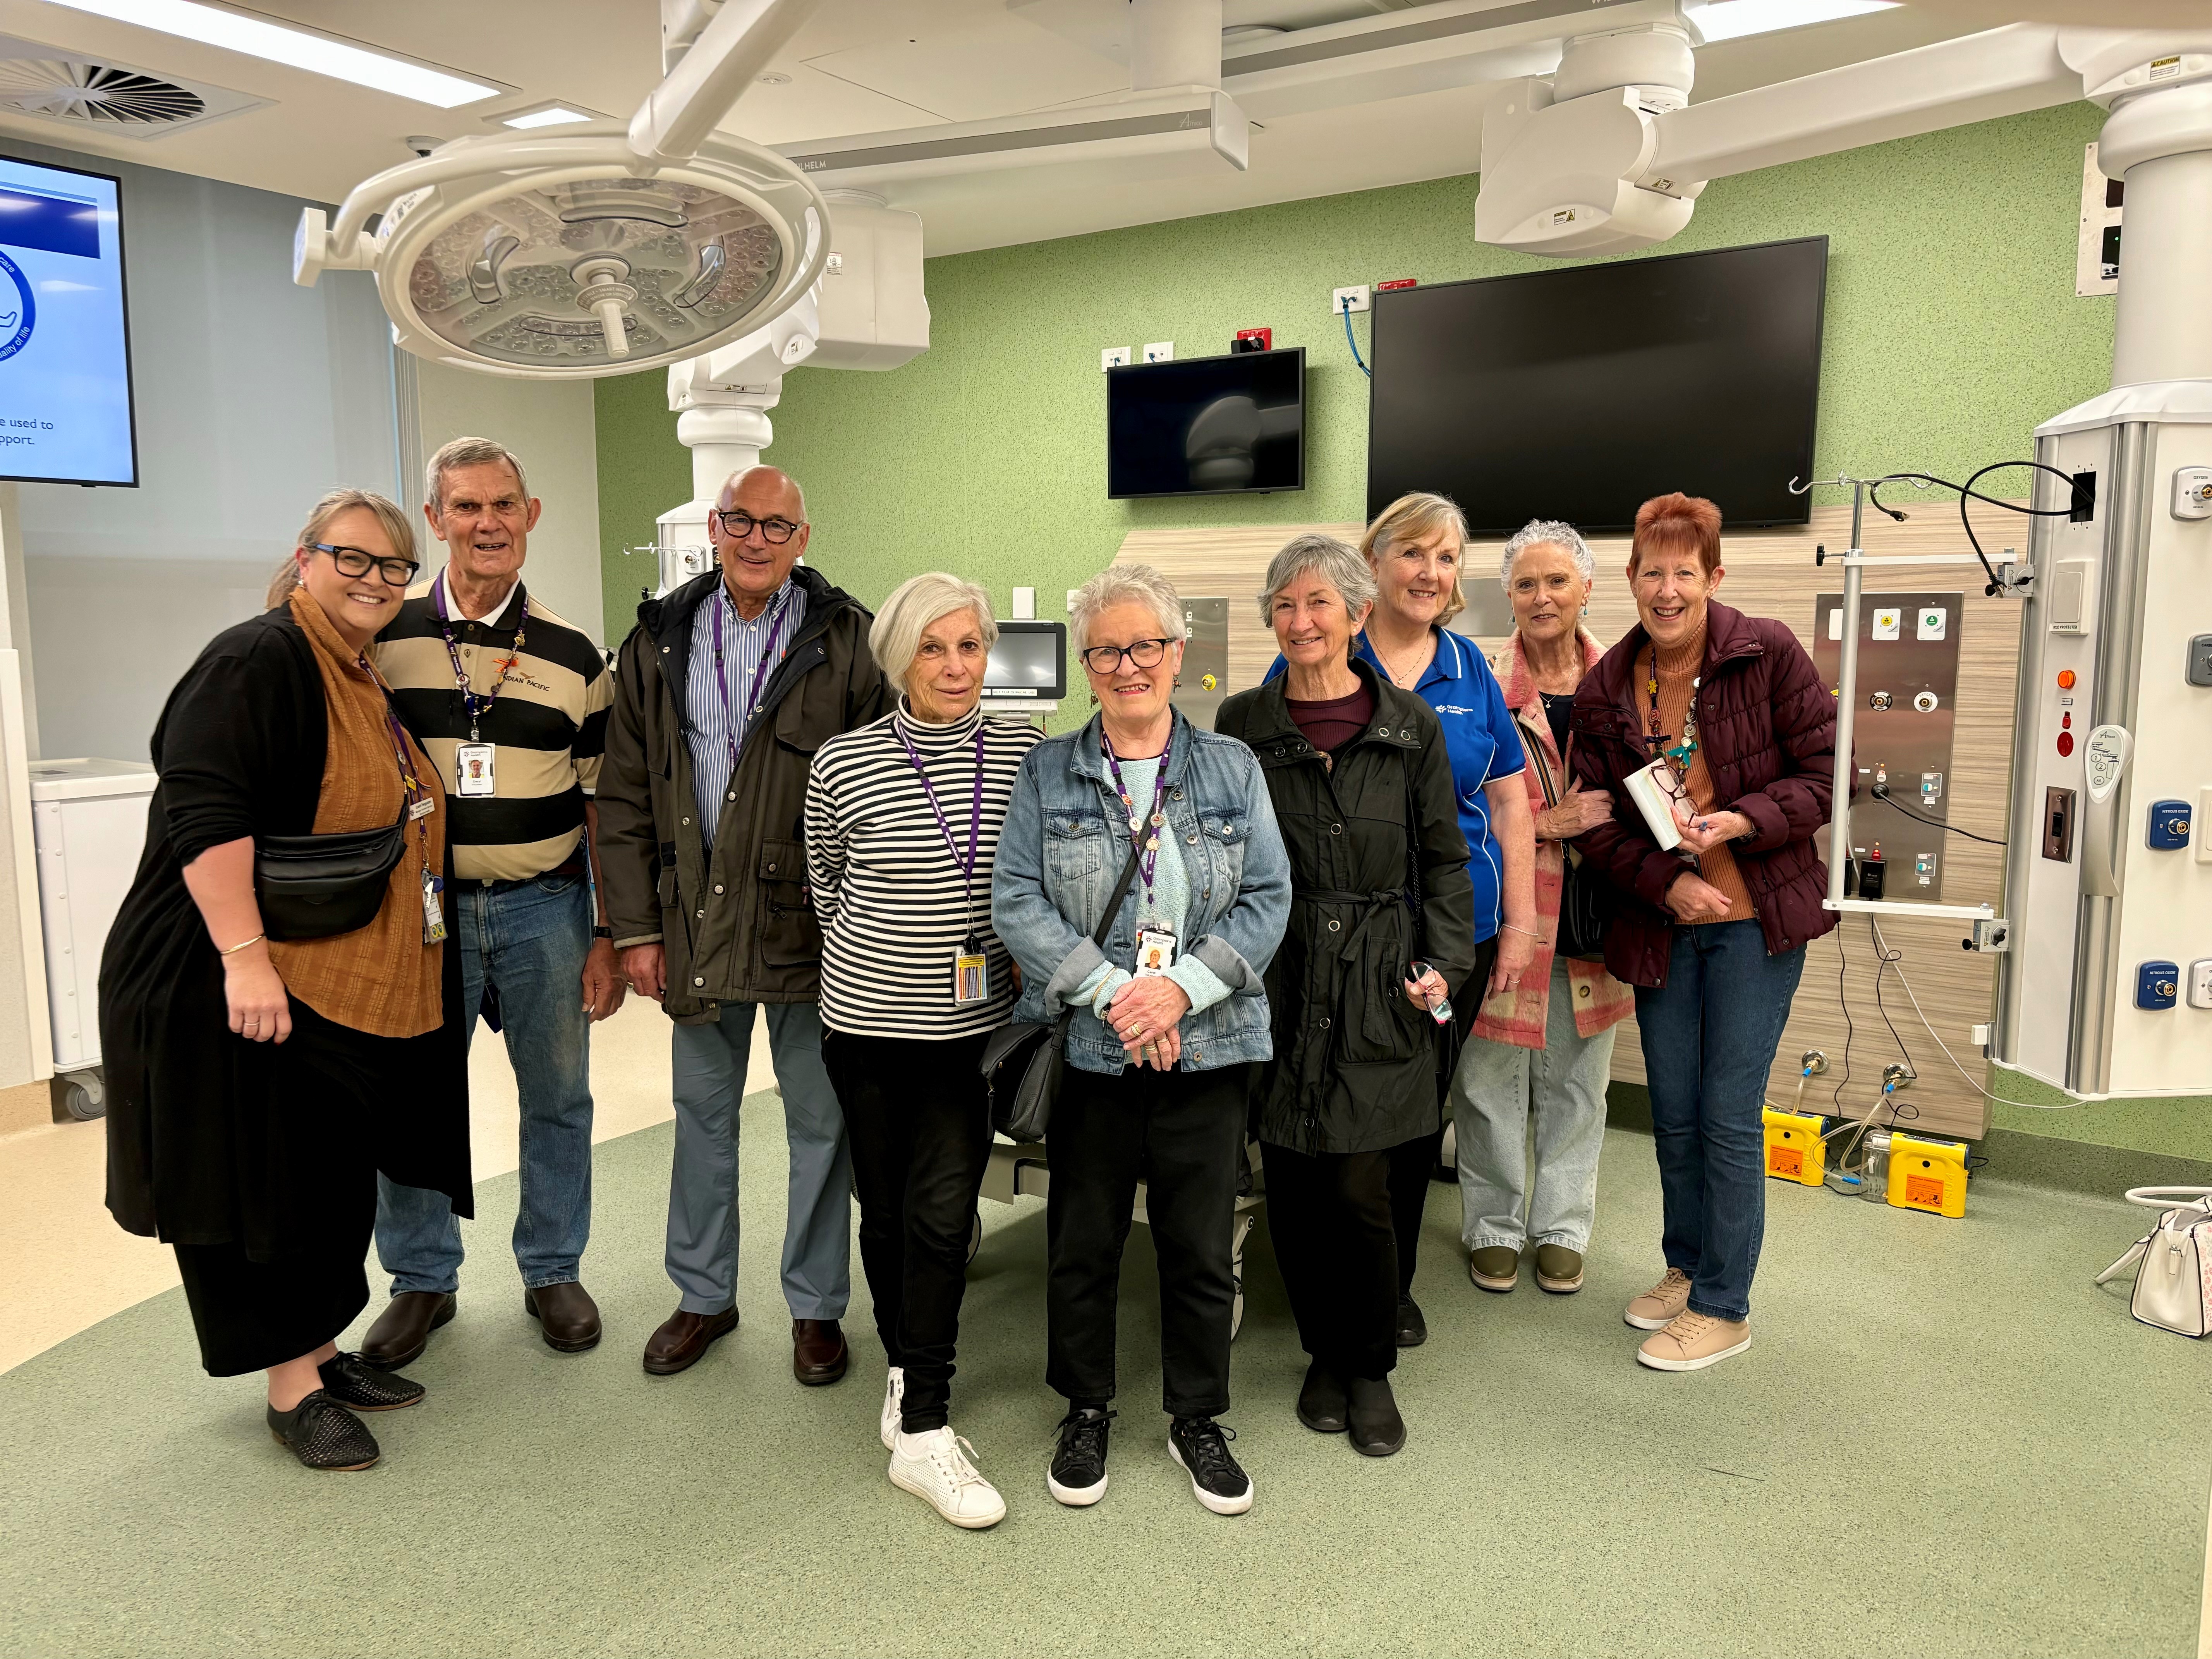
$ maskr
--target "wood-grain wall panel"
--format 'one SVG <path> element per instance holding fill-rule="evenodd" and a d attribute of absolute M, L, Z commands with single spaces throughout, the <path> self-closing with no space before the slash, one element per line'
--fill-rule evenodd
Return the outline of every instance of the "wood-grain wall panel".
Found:
<path fill-rule="evenodd" d="M 1918 1076 L 1895 1100 L 1899 1114 L 1921 1132 L 1975 1139 L 1987 1128 L 1987 1067 L 1969 1028 L 1991 1018 L 1994 959 L 1961 949 L 1966 923 L 1903 916 L 1881 922 L 1880 935 L 1898 960 L 1883 967 L 1868 918 L 1850 915 L 1838 931 L 1808 947 L 1802 982 L 1778 1052 L 1770 1097 L 1785 1106 L 1794 1099 L 1802 1052 L 1816 1048 L 1828 1057 L 1830 1070 L 1808 1085 L 1805 1099 L 1824 1111 L 1859 1115 L 1877 1105 L 1881 1067 L 1904 1051 Z M 1997 840 L 2006 834 L 2020 611 L 2013 602 L 1984 597 L 1981 570 L 1970 562 L 1877 567 L 1867 573 L 1869 592 L 1932 588 L 1962 592 L 1961 654 L 1950 779 L 1950 823 Z M 1273 639 L 1260 624 L 1255 599 L 1268 560 L 1291 536 L 1312 529 L 1357 541 L 1358 524 L 1133 530 L 1124 539 L 1117 558 L 1156 564 L 1187 594 L 1230 597 L 1231 690 L 1255 684 L 1274 655 Z M 1717 597 L 1740 609 L 1785 620 L 1809 648 L 1817 595 L 1842 591 L 1841 570 L 1814 564 L 1816 544 L 1838 551 L 1849 540 L 1848 509 L 1819 507 L 1808 527 L 1729 533 L 1723 541 L 1726 574 Z M 1953 512 L 1924 497 L 1908 503 L 1912 516 L 1902 525 L 1875 515 L 1864 532 L 1868 553 L 1951 558 L 1969 553 Z M 1599 574 L 1588 623 L 1601 641 L 1617 640 L 1635 618 L 1625 578 L 1626 538 L 1594 539 Z M 1997 902 L 2002 889 L 2002 848 L 1954 836 L 1943 891 L 1947 903 Z M 1615 1048 L 1614 1077 L 1644 1082 L 1643 1056 L 1631 1023 Z M 1492 580 L 1492 544 L 1473 549 L 1468 582 Z M 1930 1036 L 1929 1026 L 1948 1045 L 1955 1066 Z M 1503 639 L 1480 641 L 1494 655 Z"/>

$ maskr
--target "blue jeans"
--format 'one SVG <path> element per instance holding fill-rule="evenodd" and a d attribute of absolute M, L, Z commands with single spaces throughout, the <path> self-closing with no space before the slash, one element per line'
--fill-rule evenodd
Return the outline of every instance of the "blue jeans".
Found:
<path fill-rule="evenodd" d="M 582 1008 L 581 975 L 592 939 L 586 884 L 578 877 L 550 876 L 497 888 L 469 887 L 455 895 L 455 939 L 461 950 L 464 1019 L 471 1039 L 487 982 L 493 988 L 519 1097 L 520 1200 L 512 1243 L 526 1288 L 576 1281 L 590 1229 L 592 1105 L 588 1073 L 590 1023 Z M 392 1275 L 392 1291 L 453 1292 L 464 1255 L 459 1224 L 445 1194 L 397 1184 L 380 1175 L 376 1241 L 380 1262 Z"/>
<path fill-rule="evenodd" d="M 1689 1310 L 1729 1321 L 1744 1321 L 1763 1237 L 1765 1182 L 1762 1109 L 1771 1063 L 1804 964 L 1804 949 L 1769 956 L 1757 921 L 1675 927 L 1666 986 L 1635 990 L 1662 1194 L 1662 1251 L 1666 1263 L 1690 1275 Z"/>

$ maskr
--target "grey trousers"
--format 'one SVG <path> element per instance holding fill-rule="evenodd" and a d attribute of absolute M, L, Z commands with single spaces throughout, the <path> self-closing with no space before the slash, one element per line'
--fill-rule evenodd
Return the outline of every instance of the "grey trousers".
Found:
<path fill-rule="evenodd" d="M 1475 1036 L 1466 1042 L 1449 1094 L 1455 1127 L 1456 1161 L 1462 1199 L 1462 1240 L 1468 1249 L 1549 1243 L 1585 1252 L 1594 1219 L 1598 1167 L 1606 1123 L 1606 1093 L 1617 1026 L 1585 1039 L 1577 1033 L 1566 960 L 1555 957 L 1547 1003 L 1545 1048 L 1534 1051 Z M 1534 1119 L 1533 1158 L 1528 1144 L 1530 1116 Z"/>
<path fill-rule="evenodd" d="M 782 1095 L 789 1151 L 787 1222 L 781 1256 L 781 1283 L 793 1318 L 840 1319 L 849 1301 L 851 1158 L 841 1107 L 822 1062 L 819 1006 L 809 1002 L 788 1004 L 726 1003 L 711 1023 L 673 1026 L 672 1060 L 676 1133 L 665 1249 L 666 1273 L 679 1291 L 682 1311 L 717 1314 L 735 1305 L 738 1243 L 738 1119 L 757 1010 L 767 1014 L 775 1073 Z"/>

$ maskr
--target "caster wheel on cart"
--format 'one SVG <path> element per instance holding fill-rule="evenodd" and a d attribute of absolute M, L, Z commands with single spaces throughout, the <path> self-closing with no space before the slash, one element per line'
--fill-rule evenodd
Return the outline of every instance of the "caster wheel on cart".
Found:
<path fill-rule="evenodd" d="M 104 1079 L 100 1073 L 96 1070 L 55 1076 L 52 1085 L 62 1112 L 71 1121 L 88 1121 L 100 1120 L 105 1116 Z"/>
<path fill-rule="evenodd" d="M 965 1258 L 966 1263 L 971 1266 L 979 1251 L 982 1233 L 980 1211 L 972 1218 Z"/>

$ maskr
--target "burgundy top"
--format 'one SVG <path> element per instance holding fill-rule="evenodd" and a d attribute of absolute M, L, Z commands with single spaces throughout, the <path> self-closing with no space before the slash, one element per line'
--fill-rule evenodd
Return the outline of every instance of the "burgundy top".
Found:
<path fill-rule="evenodd" d="M 1324 753 L 1331 753 L 1363 731 L 1374 714 L 1375 702 L 1372 690 L 1364 680 L 1353 694 L 1336 699 L 1309 701 L 1285 698 L 1289 714 L 1308 741 Z"/>

